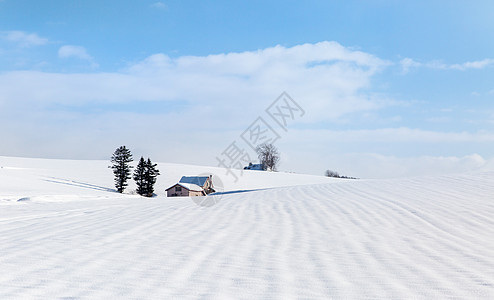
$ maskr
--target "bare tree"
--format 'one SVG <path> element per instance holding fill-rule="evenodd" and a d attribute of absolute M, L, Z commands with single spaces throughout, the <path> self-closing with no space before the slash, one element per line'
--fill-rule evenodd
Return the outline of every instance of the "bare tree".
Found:
<path fill-rule="evenodd" d="M 263 166 L 264 170 L 267 170 L 276 171 L 280 159 L 280 155 L 276 147 L 272 144 L 269 144 L 265 143 L 258 146 L 257 145 L 256 151 L 260 162 Z"/>

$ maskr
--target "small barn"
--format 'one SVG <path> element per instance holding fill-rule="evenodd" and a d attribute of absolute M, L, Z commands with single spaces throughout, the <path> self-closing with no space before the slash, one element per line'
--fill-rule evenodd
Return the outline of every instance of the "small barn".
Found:
<path fill-rule="evenodd" d="M 212 175 L 208 176 L 183 176 L 178 183 L 166 189 L 167 197 L 181 197 L 200 196 L 204 196 L 211 193 L 215 191 L 213 187 L 212 179 Z"/>

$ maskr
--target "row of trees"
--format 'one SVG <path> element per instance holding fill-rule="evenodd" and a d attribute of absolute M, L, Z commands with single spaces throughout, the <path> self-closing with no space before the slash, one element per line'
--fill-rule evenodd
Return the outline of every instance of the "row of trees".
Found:
<path fill-rule="evenodd" d="M 124 146 L 117 148 L 113 154 L 111 160 L 112 164 L 109 168 L 113 169 L 115 186 L 118 192 L 122 193 L 128 185 L 127 182 L 131 177 L 131 170 L 133 167 L 129 164 L 134 161 L 130 150 Z M 142 157 L 141 157 L 132 177 L 136 183 L 137 187 L 136 192 L 140 195 L 148 197 L 152 197 L 154 193 L 154 184 L 156 183 L 157 177 L 160 174 L 158 169 L 156 168 L 157 164 L 153 164 L 149 158 L 146 160 Z"/>
<path fill-rule="evenodd" d="M 344 176 L 339 175 L 339 173 L 335 171 L 329 170 L 329 169 L 325 171 L 325 176 L 328 177 L 340 178 L 347 179 L 358 179 L 354 177 Z"/>

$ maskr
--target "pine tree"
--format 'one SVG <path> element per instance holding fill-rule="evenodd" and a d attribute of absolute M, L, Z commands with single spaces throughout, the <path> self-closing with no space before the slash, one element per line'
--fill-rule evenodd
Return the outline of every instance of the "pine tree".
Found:
<path fill-rule="evenodd" d="M 136 192 L 140 195 L 144 195 L 147 193 L 146 178 L 145 176 L 146 172 L 146 163 L 142 155 L 137 166 L 135 170 L 134 171 L 133 179 L 135 180 L 137 187 Z"/>
<path fill-rule="evenodd" d="M 144 194 L 148 197 L 152 197 L 154 192 L 154 184 L 156 183 L 157 177 L 160 174 L 158 169 L 156 169 L 157 164 L 153 164 L 149 158 L 145 164 L 146 168 L 145 169 L 145 174 L 146 194 Z"/>
<path fill-rule="evenodd" d="M 154 185 L 156 182 L 156 177 L 160 174 L 158 169 L 156 169 L 157 164 L 153 164 L 149 158 L 145 161 L 143 157 L 141 157 L 137 166 L 134 172 L 133 178 L 136 182 L 137 188 L 136 192 L 140 195 L 148 197 L 152 197 L 154 192 Z"/>
<path fill-rule="evenodd" d="M 114 182 L 115 180 L 115 187 L 119 193 L 123 193 L 127 184 L 127 180 L 130 179 L 130 171 L 132 167 L 128 164 L 133 161 L 131 151 L 124 146 L 120 146 L 122 147 L 117 148 L 113 154 L 111 159 L 113 172 L 115 177 Z"/>

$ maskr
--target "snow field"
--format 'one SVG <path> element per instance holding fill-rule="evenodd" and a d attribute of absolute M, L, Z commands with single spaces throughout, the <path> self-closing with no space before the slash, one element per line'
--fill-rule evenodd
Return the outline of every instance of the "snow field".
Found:
<path fill-rule="evenodd" d="M 190 198 L 166 198 L 161 194 L 154 198 L 143 198 L 133 195 L 120 195 L 106 190 L 112 188 L 112 177 L 102 171 L 90 171 L 102 162 L 85 163 L 58 161 L 60 168 L 48 167 L 45 162 L 2 158 L 0 165 L 9 165 L 11 169 L 0 169 L 0 280 L 0 298 L 99 299 L 103 298 L 206 299 L 374 299 L 433 298 L 494 299 L 494 173 L 485 173 L 388 180 L 327 180 L 322 184 L 278 187 L 300 176 L 299 183 L 314 177 L 291 174 L 252 173 L 238 184 L 239 189 L 260 188 L 262 180 L 270 189 L 224 194 L 220 202 L 211 207 L 201 207 Z M 176 166 L 173 172 L 186 174 L 191 166 Z M 76 167 L 73 171 L 61 171 L 68 162 Z M 44 181 L 48 176 L 59 178 L 54 182 Z M 224 180 L 230 188 L 235 183 Z M 24 169 L 12 169 L 23 165 Z"/>

